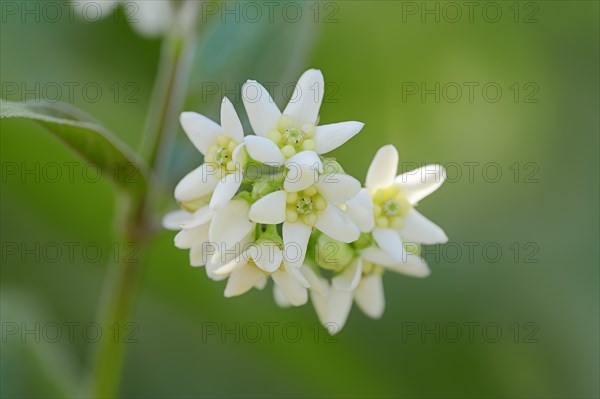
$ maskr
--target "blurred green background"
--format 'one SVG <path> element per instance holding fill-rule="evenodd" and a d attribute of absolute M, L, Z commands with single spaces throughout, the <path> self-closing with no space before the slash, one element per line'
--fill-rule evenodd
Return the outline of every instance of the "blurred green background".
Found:
<path fill-rule="evenodd" d="M 203 270 L 188 266 L 188 253 L 172 246 L 173 232 L 164 231 L 154 240 L 146 264 L 134 321 L 138 328 L 129 344 L 120 394 L 124 397 L 560 397 L 599 397 L 599 229 L 598 225 L 599 161 L 599 2 L 587 1 L 479 2 L 470 22 L 467 7 L 455 1 L 463 15 L 456 23 L 455 11 L 446 2 L 350 1 L 302 3 L 303 17 L 295 23 L 277 7 L 273 24 L 264 15 L 256 24 L 247 18 L 209 16 L 203 26 L 185 107 L 218 120 L 219 98 L 228 94 L 245 120 L 245 113 L 235 89 L 248 78 L 291 85 L 308 66 L 321 69 L 328 84 L 320 123 L 355 120 L 367 123 L 361 134 L 333 153 L 348 172 L 362 181 L 375 150 L 388 142 L 397 146 L 404 166 L 436 162 L 448 165 L 454 178 L 418 207 L 422 212 L 445 229 L 452 243 L 426 250 L 433 275 L 423 280 L 390 274 L 385 276 L 386 310 L 381 320 L 371 320 L 354 307 L 344 330 L 331 340 L 325 339 L 311 305 L 283 310 L 275 306 L 270 287 L 232 299 L 223 298 L 224 283 L 210 281 Z M 90 347 L 80 327 L 95 320 L 95 310 L 111 249 L 114 200 L 110 185 L 83 177 L 83 162 L 36 124 L 19 121 L 1 121 L 1 207 L 2 260 L 1 287 L 2 350 L 0 356 L 2 397 L 61 397 L 61 388 L 82 378 Z M 70 102 L 65 82 L 79 82 L 72 103 L 90 113 L 133 148 L 139 148 L 161 43 L 137 36 L 127 23 L 109 18 L 95 23 L 9 15 L 3 7 L 1 34 L 2 98 L 15 101 L 33 99 L 51 90 L 53 81 L 63 88 L 60 101 Z M 171 185 L 202 160 L 180 130 L 170 166 Z M 56 323 L 63 325 L 63 337 L 56 343 L 4 333 L 13 324 L 30 328 Z M 98 244 L 104 250 L 99 260 L 86 260 L 80 249 L 69 260 L 65 243 Z M 63 166 L 60 179 L 44 178 L 44 166 L 79 161 L 72 181 Z M 51 242 L 63 248 L 59 261 L 52 261 L 53 255 L 13 254 L 8 246 L 52 251 Z M 257 343 L 251 326 L 278 321 L 272 341 L 265 326 Z M 91 101 L 80 89 L 89 82 L 103 89 L 98 101 Z M 439 81 L 439 102 L 432 93 L 421 97 L 421 82 L 433 89 Z M 79 323 L 71 343 L 63 323 Z M 500 327 L 502 336 L 494 340 L 495 330 L 482 331 L 487 322 Z M 453 323 L 461 326 L 462 337 L 454 342 Z M 464 82 L 476 82 L 471 102 Z M 239 343 L 235 334 L 220 335 L 239 324 Z M 23 176 L 19 172 L 37 166 L 41 172 Z M 276 100 L 283 108 L 282 89 L 274 88 Z M 503 95 L 494 103 L 494 87 L 500 87 Z M 472 340 L 467 336 L 469 323 L 476 323 Z M 424 9 L 439 9 L 439 21 Z M 415 84 L 420 91 L 413 96 L 405 92 Z M 455 103 L 456 84 L 464 90 Z M 218 334 L 208 335 L 205 328 L 216 327 Z M 469 256 L 468 245 L 475 245 L 472 260 Z M 293 342 L 298 325 L 301 336 Z M 494 23 L 497 8 L 503 13 Z"/>

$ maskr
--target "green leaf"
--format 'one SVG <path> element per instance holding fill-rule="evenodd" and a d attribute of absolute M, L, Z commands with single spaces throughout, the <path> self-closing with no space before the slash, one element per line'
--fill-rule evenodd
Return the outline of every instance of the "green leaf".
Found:
<path fill-rule="evenodd" d="M 102 172 L 102 176 L 113 182 L 119 191 L 126 193 L 136 200 L 140 200 L 144 194 L 147 186 L 147 168 L 134 152 L 105 129 L 94 121 L 83 112 L 67 104 L 43 102 L 38 101 L 19 103 L 0 100 L 0 119 L 11 118 L 32 120 L 42 125 L 87 161 L 98 166 Z"/>

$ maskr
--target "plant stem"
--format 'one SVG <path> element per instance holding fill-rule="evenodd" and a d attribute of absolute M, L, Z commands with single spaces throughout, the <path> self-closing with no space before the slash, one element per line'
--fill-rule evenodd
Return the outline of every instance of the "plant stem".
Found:
<path fill-rule="evenodd" d="M 144 149 L 153 176 L 149 176 L 149 186 L 144 196 L 138 199 L 123 197 L 117 198 L 118 223 L 120 258 L 112 263 L 106 277 L 98 312 L 102 335 L 95 347 L 89 385 L 86 392 L 90 398 L 113 398 L 117 393 L 124 361 L 124 334 L 128 324 L 137 290 L 145 250 L 155 230 L 153 225 L 154 205 L 162 184 L 156 179 L 164 168 L 166 149 L 171 148 L 171 141 L 176 131 L 177 115 L 183 104 L 187 79 L 189 75 L 195 42 L 195 24 L 191 24 L 186 31 L 173 30 L 173 35 L 164 39 L 160 64 L 146 127 Z M 188 3 L 187 17 L 191 21 L 195 21 L 198 9 L 196 3 Z M 137 259 L 128 259 L 124 257 L 128 245 L 135 245 Z"/>

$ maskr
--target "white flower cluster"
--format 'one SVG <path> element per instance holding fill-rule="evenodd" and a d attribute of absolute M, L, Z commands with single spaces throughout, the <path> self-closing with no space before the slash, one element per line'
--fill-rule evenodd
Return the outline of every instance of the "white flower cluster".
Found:
<path fill-rule="evenodd" d="M 220 125 L 197 113 L 185 112 L 180 116 L 181 125 L 191 141 L 204 156 L 204 163 L 184 177 L 175 188 L 175 197 L 182 209 L 166 215 L 163 222 L 165 227 L 180 230 L 174 239 L 176 247 L 190 250 L 191 266 L 205 266 L 208 277 L 215 280 L 227 279 L 225 297 L 241 295 L 253 288 L 263 289 L 270 276 L 274 282 L 274 298 L 281 307 L 305 305 L 310 295 L 320 320 L 331 334 L 343 328 L 353 300 L 368 316 L 379 318 L 385 308 L 381 276 L 386 269 L 418 277 L 426 277 L 430 270 L 418 254 L 420 244 L 442 243 L 448 239 L 441 229 L 414 209 L 417 202 L 438 188 L 444 180 L 445 172 L 441 166 L 433 165 L 397 176 L 398 154 L 394 146 L 386 145 L 378 151 L 368 170 L 365 188 L 354 178 L 346 174 L 335 160 L 322 155 L 345 143 L 362 129 L 363 123 L 352 121 L 318 126 L 324 83 L 322 73 L 312 68 L 301 76 L 289 103 L 282 114 L 264 87 L 255 81 L 247 81 L 242 89 L 245 108 L 255 135 L 244 135 L 242 125 L 231 102 L 223 98 Z"/>

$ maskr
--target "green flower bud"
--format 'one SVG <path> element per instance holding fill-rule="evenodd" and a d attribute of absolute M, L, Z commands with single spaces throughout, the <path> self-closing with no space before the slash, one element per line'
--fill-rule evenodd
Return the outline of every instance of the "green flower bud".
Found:
<path fill-rule="evenodd" d="M 272 179 L 262 179 L 253 184 L 252 191 L 252 197 L 255 201 L 265 196 L 270 193 L 274 192 L 280 189 L 280 184 Z"/>
<path fill-rule="evenodd" d="M 343 169 L 339 163 L 337 162 L 335 158 L 322 158 L 323 168 L 323 174 L 329 174 L 338 173 L 345 174 L 345 173 Z"/>
<path fill-rule="evenodd" d="M 352 247 L 348 244 L 337 241 L 324 234 L 322 234 L 317 240 L 315 248 L 315 262 L 321 267 L 328 270 L 336 271 L 340 271 L 351 262 L 355 255 Z"/>

